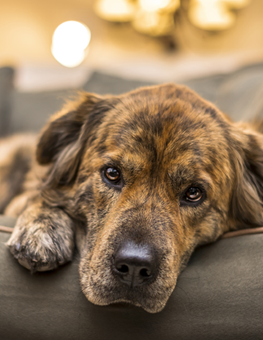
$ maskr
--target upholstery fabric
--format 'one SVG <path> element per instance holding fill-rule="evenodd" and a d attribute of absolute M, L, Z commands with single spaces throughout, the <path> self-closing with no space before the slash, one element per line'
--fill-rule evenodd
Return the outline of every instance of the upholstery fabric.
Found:
<path fill-rule="evenodd" d="M 13 85 L 14 69 L 10 67 L 4 67 L 0 68 L 0 136 L 3 136 L 9 133 L 10 128 L 11 106 L 11 99 L 13 87 Z"/>
<path fill-rule="evenodd" d="M 96 72 L 95 71 L 81 89 L 71 89 L 56 91 L 32 92 L 25 92 L 11 91 L 11 101 L 8 101 L 11 109 L 3 110 L 1 115 L 1 71 L 0 73 L 0 126 L 6 119 L 9 123 L 9 132 L 14 133 L 26 131 L 33 131 L 38 132 L 43 126 L 50 116 L 61 108 L 66 99 L 75 98 L 79 90 L 83 90 L 100 94 L 118 94 L 126 92 L 142 86 L 150 85 L 154 85 L 154 83 L 142 81 L 131 80 Z M 249 120 L 255 117 L 256 115 L 263 116 L 263 64 L 257 64 L 248 66 L 229 74 L 214 75 L 208 77 L 189 80 L 181 83 L 190 87 L 203 97 L 217 105 L 222 111 L 230 115 L 233 120 Z"/>
<path fill-rule="evenodd" d="M 70 340 L 74 339 L 83 340 L 114 340 L 118 339 L 133 340 L 212 340 L 238 340 L 261 340 L 263 333 L 263 272 L 262 268 L 263 246 L 263 234 L 243 236 L 222 240 L 210 245 L 199 248 L 193 254 L 187 267 L 179 277 L 177 285 L 164 310 L 156 314 L 150 314 L 137 307 L 121 305 L 115 305 L 102 307 L 91 304 L 84 296 L 80 289 L 78 273 L 78 261 L 77 254 L 74 261 L 52 272 L 31 274 L 13 258 L 4 244 L 11 235 L 0 231 L 0 340 L 7 340 Z M 0 224 L 10 226 L 14 224 L 14 219 L 0 218 Z"/>
<path fill-rule="evenodd" d="M 149 83 L 122 79 L 114 76 L 110 76 L 95 72 L 81 89 L 70 89 L 53 91 L 33 92 L 23 92 L 13 91 L 12 94 L 11 127 L 11 133 L 30 131 L 38 132 L 44 125 L 50 116 L 62 107 L 66 100 L 76 98 L 79 90 L 83 90 L 100 94 L 117 94 L 129 91 L 137 87 L 147 85 L 152 85 Z"/>

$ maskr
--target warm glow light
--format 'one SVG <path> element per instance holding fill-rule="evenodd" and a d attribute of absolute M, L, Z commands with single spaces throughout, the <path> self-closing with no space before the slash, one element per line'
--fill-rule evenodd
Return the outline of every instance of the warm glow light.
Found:
<path fill-rule="evenodd" d="M 190 4 L 190 8 L 188 13 L 190 21 L 196 26 L 203 29 L 210 30 L 221 30 L 229 28 L 234 24 L 235 20 L 235 15 L 227 9 L 225 5 L 222 0 L 192 0 Z"/>
<path fill-rule="evenodd" d="M 162 11 L 171 12 L 177 10 L 180 5 L 180 0 L 139 0 L 139 5 L 142 10 L 151 12 L 156 11 Z"/>
<path fill-rule="evenodd" d="M 58 26 L 53 34 L 51 51 L 55 59 L 64 66 L 69 67 L 75 67 L 79 65 L 84 59 L 86 55 L 87 50 L 86 50 L 91 38 L 91 34 L 89 29 L 85 25 L 75 21 L 67 21 Z"/>
<path fill-rule="evenodd" d="M 164 14 L 153 11 L 145 11 L 142 10 L 138 11 L 132 23 L 133 27 L 139 32 L 153 36 L 162 36 L 170 33 L 174 25 L 173 14 L 166 13 Z"/>
<path fill-rule="evenodd" d="M 168 4 L 169 6 L 170 0 L 139 0 L 140 6 L 146 11 L 158 11 L 160 9 L 165 8 Z"/>
<path fill-rule="evenodd" d="M 132 22 L 133 27 L 139 32 L 149 35 L 154 36 L 162 36 L 166 35 L 170 33 L 174 27 L 174 12 L 179 8 L 180 4 L 180 0 L 138 0 L 139 8 Z"/>
<path fill-rule="evenodd" d="M 51 50 L 54 57 L 58 62 L 64 66 L 69 67 L 75 67 L 81 64 L 85 58 L 86 55 L 84 51 L 76 51 L 68 49 L 69 50 L 62 50 L 53 46 Z"/>
<path fill-rule="evenodd" d="M 134 14 L 135 10 L 135 6 L 134 2 L 127 0 L 97 0 L 95 4 L 94 9 L 98 16 L 99 16 L 104 19 L 109 21 L 126 22 L 131 20 Z"/>
<path fill-rule="evenodd" d="M 251 0 L 220 0 L 225 4 L 230 8 L 233 9 L 240 9 L 245 7 L 250 4 Z"/>

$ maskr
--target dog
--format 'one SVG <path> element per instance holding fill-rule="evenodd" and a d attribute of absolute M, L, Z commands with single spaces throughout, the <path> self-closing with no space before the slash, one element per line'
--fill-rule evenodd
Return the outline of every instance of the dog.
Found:
<path fill-rule="evenodd" d="M 8 215 L 19 216 L 12 235 L 7 244 L 11 252 L 20 264 L 34 272 L 53 269 L 71 260 L 76 243 L 80 256 L 79 272 L 82 291 L 88 300 L 97 305 L 105 305 L 122 302 L 141 307 L 149 313 L 156 313 L 162 310 L 176 285 L 177 279 L 196 247 L 213 242 L 228 231 L 262 225 L 263 183 L 263 137 L 261 124 L 234 123 L 214 106 L 186 87 L 172 84 L 141 88 L 119 96 L 101 96 L 84 92 L 75 102 L 66 104 L 64 108 L 50 119 L 38 138 L 31 136 L 24 138 L 16 136 L 0 142 L 0 208 Z"/>

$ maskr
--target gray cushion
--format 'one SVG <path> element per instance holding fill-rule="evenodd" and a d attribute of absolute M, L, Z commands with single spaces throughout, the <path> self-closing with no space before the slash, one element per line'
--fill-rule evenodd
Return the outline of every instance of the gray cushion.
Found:
<path fill-rule="evenodd" d="M 112 94 L 116 95 L 130 91 L 135 89 L 139 87 L 146 86 L 154 85 L 154 83 L 152 82 L 143 81 L 126 79 L 115 76 L 104 74 L 95 71 L 87 82 L 83 87 L 83 90 L 96 93 L 103 94 Z"/>
<path fill-rule="evenodd" d="M 10 127 L 11 105 L 11 96 L 13 88 L 14 69 L 10 67 L 4 67 L 0 68 L 0 136 L 3 136 L 9 133 Z"/>
<path fill-rule="evenodd" d="M 74 89 L 66 89 L 68 90 L 35 92 L 23 92 L 13 91 L 12 96 L 11 133 L 26 131 L 39 131 L 51 115 L 60 109 L 66 100 L 71 98 L 74 99 L 77 95 L 78 90 Z M 153 85 L 150 83 L 130 80 L 126 80 L 121 78 L 106 75 L 94 72 L 87 83 L 83 87 L 81 90 L 83 90 L 100 94 L 118 94 L 132 90 L 140 86 Z"/>
<path fill-rule="evenodd" d="M 72 263 L 64 266 L 54 272 L 31 274 L 17 263 L 10 254 L 4 244 L 10 235 L 0 231 L 0 340 L 33 340 L 37 339 L 50 340 L 70 340 L 74 339 L 105 340 L 123 339 L 128 340 L 168 340 L 183 339 L 210 340 L 223 339 L 256 340 L 262 339 L 263 329 L 262 317 L 263 313 L 263 276 L 262 263 L 263 249 L 263 234 L 236 237 L 236 238 L 221 240 L 216 243 L 197 249 L 194 253 L 185 271 L 180 275 L 177 285 L 164 310 L 156 314 L 150 314 L 137 307 L 115 305 L 103 307 L 96 306 L 87 301 L 80 289 L 78 274 L 78 256 Z M 0 225 L 9 221 L 0 219 Z"/>
<path fill-rule="evenodd" d="M 42 128 L 47 121 L 50 116 L 61 108 L 64 103 L 66 98 L 70 98 L 76 92 L 72 90 L 62 90 L 60 91 L 48 91 L 44 92 L 28 93 L 13 91 L 12 96 L 11 130 L 10 132 L 13 133 L 28 131 L 33 132 L 31 131 L 38 132 Z"/>
<path fill-rule="evenodd" d="M 223 75 L 215 75 L 203 78 L 189 80 L 182 83 L 190 87 L 203 97 L 208 100 L 216 104 L 221 110 L 230 115 L 233 120 L 249 120 L 258 115 L 263 117 L 263 64 L 257 64 L 248 66 L 234 72 Z M 10 129 L 11 133 L 25 131 L 39 131 L 50 116 L 61 108 L 65 100 L 76 96 L 78 90 L 70 89 L 57 91 L 34 92 L 30 93 L 13 91 L 12 96 L 11 125 Z M 142 86 L 151 85 L 155 83 L 136 80 L 130 80 L 104 74 L 95 71 L 82 89 L 86 91 L 101 94 L 118 94 L 126 92 Z"/>
<path fill-rule="evenodd" d="M 185 82 L 185 84 L 194 90 L 206 99 L 214 103 L 224 112 L 230 115 L 233 120 L 237 121 L 241 120 L 248 121 L 252 119 L 256 116 L 263 117 L 263 63 L 260 64 L 252 64 L 237 70 L 228 74 L 213 75 L 208 77 L 190 80 Z"/>

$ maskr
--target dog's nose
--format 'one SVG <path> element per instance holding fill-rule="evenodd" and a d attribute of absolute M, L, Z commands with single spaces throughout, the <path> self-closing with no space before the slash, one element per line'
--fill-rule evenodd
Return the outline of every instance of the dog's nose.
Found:
<path fill-rule="evenodd" d="M 148 281 L 156 276 L 157 268 L 157 257 L 155 253 L 154 248 L 148 245 L 139 245 L 135 243 L 130 241 L 123 244 L 121 246 L 116 253 L 113 265 L 113 269 L 120 281 L 126 284 L 131 287 L 139 286 L 144 284 Z"/>

